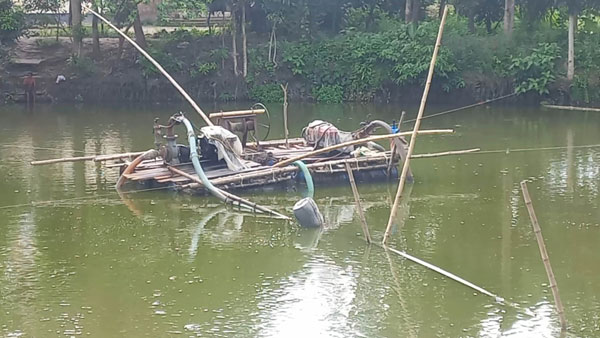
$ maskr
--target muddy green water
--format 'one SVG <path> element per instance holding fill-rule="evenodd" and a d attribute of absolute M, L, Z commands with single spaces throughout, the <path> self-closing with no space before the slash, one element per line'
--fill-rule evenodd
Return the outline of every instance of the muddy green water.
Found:
<path fill-rule="evenodd" d="M 92 336 L 97 337 L 157 337 L 180 336 L 247 337 L 549 337 L 559 336 L 558 320 L 544 270 L 519 189 L 519 181 L 530 178 L 529 186 L 557 279 L 570 328 L 568 336 L 600 336 L 600 147 L 578 147 L 600 143 L 600 114 L 543 110 L 535 108 L 497 107 L 474 109 L 425 121 L 423 128 L 456 127 L 455 135 L 420 137 L 415 152 L 422 153 L 478 147 L 499 152 L 413 160 L 416 181 L 402 205 L 391 245 L 440 266 L 517 304 L 535 315 L 498 304 L 494 300 L 380 248 L 365 246 L 349 186 L 317 187 L 316 200 L 327 220 L 324 230 L 299 229 L 297 225 L 227 210 L 213 199 L 181 196 L 163 190 L 118 196 L 113 188 L 118 172 L 92 163 L 68 163 L 32 168 L 30 160 L 149 149 L 153 142 L 151 125 L 154 115 L 165 119 L 179 108 L 39 107 L 33 114 L 17 106 L 1 108 L 0 161 L 0 335 L 10 337 Z M 403 107 L 367 105 L 327 106 L 317 105 L 291 105 L 291 133 L 295 136 L 310 119 L 324 118 L 349 131 L 366 118 L 394 119 Z M 359 185 L 373 238 L 381 240 L 396 184 Z M 272 191 L 246 197 L 289 214 L 302 191 Z M 281 110 L 273 106 L 273 137 L 281 136 Z M 505 149 L 561 147 L 557 149 L 520 152 Z"/>

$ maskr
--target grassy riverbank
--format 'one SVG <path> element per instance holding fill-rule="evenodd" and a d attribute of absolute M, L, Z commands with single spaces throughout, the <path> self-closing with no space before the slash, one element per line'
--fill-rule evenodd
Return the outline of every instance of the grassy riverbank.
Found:
<path fill-rule="evenodd" d="M 248 72 L 246 77 L 234 74 L 231 53 L 231 36 L 227 33 L 186 30 L 156 33 L 148 41 L 150 53 L 196 97 L 205 100 L 230 101 L 234 100 L 281 101 L 283 96 L 279 84 L 289 83 L 291 99 L 332 103 L 345 101 L 416 102 L 420 96 L 439 23 L 436 19 L 423 21 L 416 27 L 382 14 L 367 31 L 359 20 L 348 22 L 340 34 L 314 36 L 310 38 L 280 38 L 273 59 L 274 44 L 270 48 L 268 34 L 248 34 Z M 576 38 L 576 76 L 572 82 L 566 81 L 567 31 L 566 26 L 544 21 L 533 24 L 518 23 L 510 39 L 501 32 L 489 34 L 483 26 L 471 32 L 465 19 L 459 16 L 451 16 L 447 26 L 434 80 L 431 98 L 433 102 L 471 102 L 504 95 L 516 91 L 522 94 L 520 100 L 544 100 L 560 104 L 594 105 L 600 102 L 600 57 L 595 51 L 600 44 L 597 23 L 581 27 Z M 70 41 L 63 39 L 56 44 L 52 38 L 38 38 L 34 43 L 40 55 L 45 55 L 44 61 L 34 69 L 38 75 L 40 88 L 58 101 L 179 101 L 178 95 L 150 64 L 128 46 L 121 51 L 115 38 L 102 38 L 100 56 L 93 57 L 89 40 L 80 57 L 70 57 Z M 27 70 L 5 61 L 2 68 L 9 74 L 2 79 L 2 89 L 6 92 L 18 92 L 20 77 Z M 53 83 L 58 74 L 66 75 L 67 81 L 58 86 Z"/>

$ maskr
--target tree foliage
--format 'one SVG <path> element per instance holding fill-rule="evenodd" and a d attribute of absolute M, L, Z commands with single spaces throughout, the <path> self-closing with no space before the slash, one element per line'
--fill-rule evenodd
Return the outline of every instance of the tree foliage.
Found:
<path fill-rule="evenodd" d="M 11 0 L 0 0 L 0 42 L 2 44 L 13 41 L 22 35 L 25 28 L 24 12 L 18 7 L 14 6 Z"/>

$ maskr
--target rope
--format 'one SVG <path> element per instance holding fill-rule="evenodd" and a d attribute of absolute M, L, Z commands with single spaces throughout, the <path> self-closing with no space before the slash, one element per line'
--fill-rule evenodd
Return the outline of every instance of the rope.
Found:
<path fill-rule="evenodd" d="M 459 111 L 467 109 L 497 101 L 503 99 L 517 95 L 517 93 L 512 93 L 507 95 L 506 95 L 491 99 L 490 99 L 473 104 L 466 106 L 453 109 L 430 115 L 425 116 L 420 119 L 425 119 L 453 113 Z M 410 119 L 412 120 L 407 120 L 402 122 L 402 124 L 404 124 L 417 121 L 415 120 L 417 119 Z"/>

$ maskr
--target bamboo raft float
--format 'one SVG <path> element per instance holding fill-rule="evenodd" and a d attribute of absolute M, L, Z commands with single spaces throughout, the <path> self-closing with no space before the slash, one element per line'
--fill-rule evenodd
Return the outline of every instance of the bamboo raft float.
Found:
<path fill-rule="evenodd" d="M 338 183 L 346 184 L 350 178 L 347 170 L 351 170 L 357 183 L 381 181 L 398 178 L 398 167 L 401 162 L 401 157 L 389 150 L 370 153 L 363 156 L 356 157 L 349 153 L 335 152 L 335 148 L 342 148 L 350 144 L 361 145 L 373 140 L 389 140 L 412 133 L 405 132 L 392 135 L 376 135 L 316 150 L 301 137 L 287 140 L 276 140 L 248 143 L 241 157 L 242 162 L 248 168 L 238 171 L 230 170 L 224 161 L 200 159 L 201 164 L 208 178 L 214 186 L 226 191 L 234 191 L 270 188 L 274 186 L 292 186 L 303 182 L 303 176 L 298 174 L 299 168 L 291 164 L 291 160 L 301 157 L 317 185 L 326 185 Z M 127 152 L 129 153 L 62 158 L 30 162 L 34 165 L 43 165 L 67 162 L 91 161 L 104 163 L 105 168 L 118 168 L 130 186 L 135 185 L 140 189 L 158 188 L 162 187 L 191 194 L 202 195 L 209 194 L 202 184 L 198 180 L 198 176 L 191 162 L 174 164 L 168 163 L 160 156 L 141 161 L 131 173 L 124 172 L 134 159 L 145 152 Z M 412 158 L 425 158 L 476 152 L 479 148 L 438 153 L 413 155 Z M 453 131 L 451 129 L 420 131 L 424 134 L 447 134 Z M 272 166 L 263 164 L 267 155 L 272 162 Z"/>
<path fill-rule="evenodd" d="M 271 153 L 275 161 L 281 161 L 310 152 L 312 148 L 296 140 L 290 140 L 290 149 L 283 148 L 285 140 L 277 140 L 261 151 L 251 148 L 247 149 L 243 156 L 243 162 L 249 168 L 238 172 L 230 170 L 224 163 L 203 165 L 207 176 L 215 186 L 228 191 L 232 191 L 266 187 L 281 184 L 296 184 L 298 168 L 294 166 L 288 166 L 281 168 L 266 166 L 252 160 L 266 151 Z M 391 152 L 387 151 L 373 156 L 358 157 L 345 156 L 317 157 L 305 158 L 304 160 L 316 184 L 332 183 L 336 181 L 347 181 L 346 164 L 350 166 L 359 182 L 381 180 L 388 178 L 387 169 L 391 162 L 393 168 L 389 177 L 397 177 L 397 167 L 400 158 L 392 156 Z M 201 184 L 187 177 L 179 174 L 168 168 L 173 167 L 192 176 L 197 176 L 191 163 L 187 163 L 171 166 L 165 165 L 161 158 L 145 161 L 138 165 L 133 173 L 123 175 L 130 181 L 141 185 L 145 188 L 168 186 L 179 191 L 184 191 L 194 194 L 206 194 Z M 122 168 L 127 167 L 127 162 L 118 165 Z"/>

